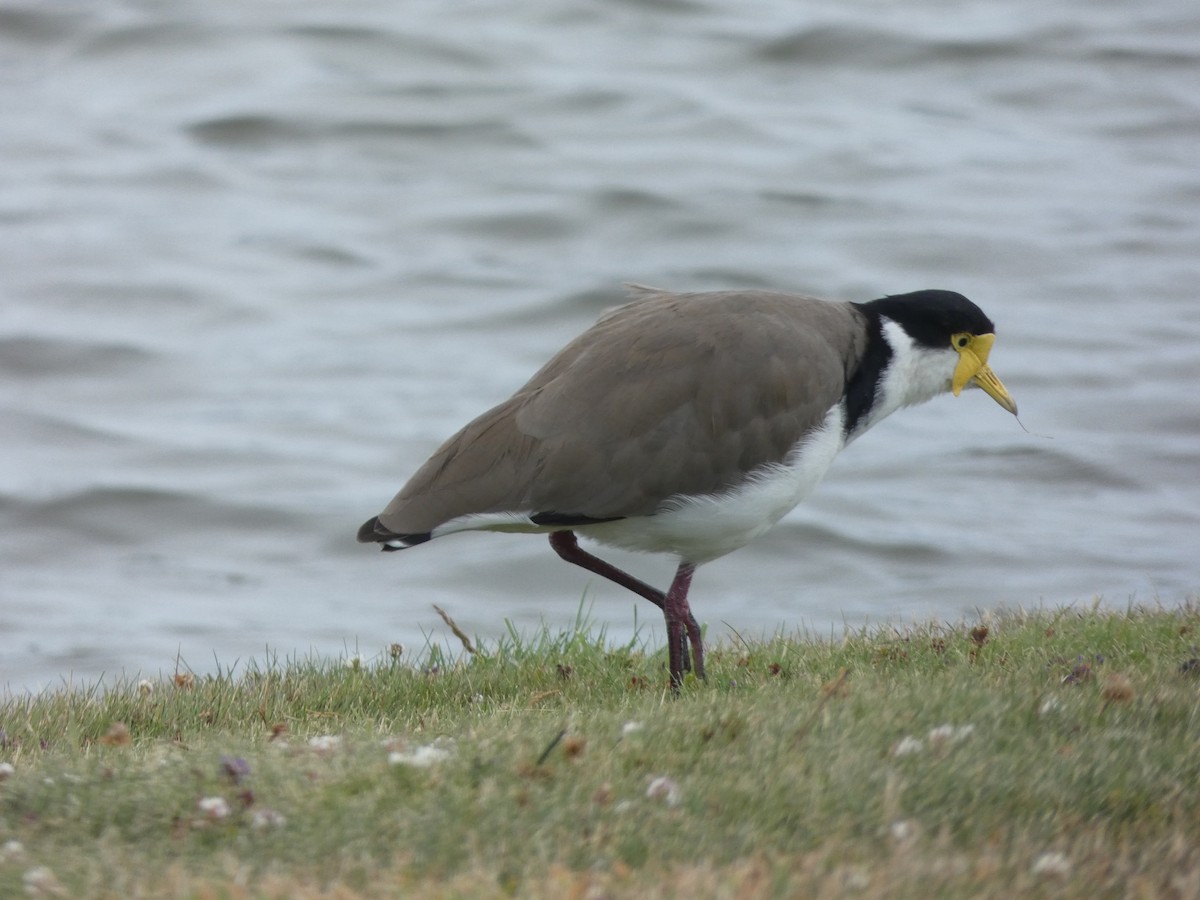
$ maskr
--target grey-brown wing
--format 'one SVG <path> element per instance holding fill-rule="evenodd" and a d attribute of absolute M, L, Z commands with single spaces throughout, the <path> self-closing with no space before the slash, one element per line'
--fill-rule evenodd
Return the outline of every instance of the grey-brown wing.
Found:
<path fill-rule="evenodd" d="M 440 447 L 379 517 L 385 527 L 399 533 L 422 533 L 461 515 L 507 511 L 599 519 L 651 514 L 672 495 L 710 493 L 733 487 L 757 466 L 778 461 L 837 403 L 863 347 L 864 329 L 859 314 L 849 305 L 765 292 L 724 292 L 687 295 L 653 293 L 608 315 L 557 354 L 511 398 L 474 420 Z"/>

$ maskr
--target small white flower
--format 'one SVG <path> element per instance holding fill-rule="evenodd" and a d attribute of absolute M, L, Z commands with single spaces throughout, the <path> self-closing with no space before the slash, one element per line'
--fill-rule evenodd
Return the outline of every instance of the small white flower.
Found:
<path fill-rule="evenodd" d="M 20 842 L 14 839 L 10 839 L 4 843 L 0 850 L 0 860 L 5 862 L 16 859 L 24 855 L 24 847 Z"/>
<path fill-rule="evenodd" d="M 644 727 L 643 723 L 631 720 L 624 723 L 622 727 L 622 737 L 628 737 L 642 730 Z"/>
<path fill-rule="evenodd" d="M 653 779 L 647 787 L 646 795 L 648 799 L 665 801 L 667 805 L 672 807 L 677 806 L 681 798 L 680 788 L 674 780 L 666 776 L 660 776 Z"/>
<path fill-rule="evenodd" d="M 64 896 L 66 892 L 63 886 L 51 870 L 43 865 L 28 870 L 23 875 L 23 883 L 26 893 L 31 896 Z"/>
<path fill-rule="evenodd" d="M 15 774 L 15 768 L 11 763 L 7 762 L 0 762 L 0 781 L 6 780 L 10 777 Z"/>
<path fill-rule="evenodd" d="M 198 808 L 203 813 L 211 820 L 217 821 L 227 818 L 230 814 L 231 810 L 229 805 L 223 797 L 219 796 L 202 797 L 198 802 Z"/>
<path fill-rule="evenodd" d="M 346 668 L 357 671 L 365 668 L 368 659 L 363 654 L 359 653 L 345 659 L 343 664 Z"/>
<path fill-rule="evenodd" d="M 914 820 L 908 819 L 901 819 L 892 823 L 889 829 L 892 838 L 899 843 L 907 843 L 916 837 L 919 832 L 919 826 Z"/>
<path fill-rule="evenodd" d="M 388 759 L 389 765 L 406 765 L 418 768 L 427 768 L 449 759 L 453 754 L 453 742 L 436 742 L 430 745 L 423 745 L 402 750 L 394 750 L 389 753 Z"/>
<path fill-rule="evenodd" d="M 282 827 L 286 824 L 286 818 L 281 814 L 273 810 L 265 808 L 259 808 L 251 815 L 250 825 L 252 829 L 259 830 Z"/>
<path fill-rule="evenodd" d="M 148 696 L 153 693 L 155 686 L 153 682 L 148 679 L 143 679 L 138 682 L 137 687 L 138 693 L 142 696 Z"/>
<path fill-rule="evenodd" d="M 340 748 L 343 740 L 340 735 L 319 735 L 309 738 L 308 745 L 311 750 L 319 755 L 328 755 Z"/>
<path fill-rule="evenodd" d="M 1069 859 L 1062 852 L 1047 852 L 1042 854 L 1036 859 L 1031 868 L 1032 874 L 1045 877 L 1064 878 L 1069 877 L 1072 867 Z"/>
<path fill-rule="evenodd" d="M 1045 716 L 1055 712 L 1062 707 L 1061 701 L 1056 696 L 1048 696 L 1042 703 L 1039 708 L 1039 715 Z"/>
<path fill-rule="evenodd" d="M 844 887 L 850 891 L 865 891 L 870 885 L 870 875 L 864 867 L 860 866 L 848 866 L 841 870 Z"/>
<path fill-rule="evenodd" d="M 923 752 L 924 746 L 922 741 L 911 736 L 905 736 L 893 745 L 891 751 L 891 755 L 895 757 L 901 757 L 909 755 L 914 755 Z"/>
<path fill-rule="evenodd" d="M 971 736 L 974 731 L 974 725 L 970 724 L 959 726 L 944 724 L 931 730 L 927 737 L 929 744 L 935 748 L 946 746 L 951 746 L 960 742 Z"/>
<path fill-rule="evenodd" d="M 954 732 L 954 726 L 947 724 L 932 729 L 929 733 L 928 738 L 931 744 L 939 744 L 949 740 Z"/>

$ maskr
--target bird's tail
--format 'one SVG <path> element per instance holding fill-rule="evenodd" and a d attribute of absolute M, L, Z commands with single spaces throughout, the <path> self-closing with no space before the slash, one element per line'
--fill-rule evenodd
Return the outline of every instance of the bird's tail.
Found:
<path fill-rule="evenodd" d="M 392 551 L 404 549 L 429 541 L 432 536 L 430 532 L 409 534 L 396 533 L 385 527 L 380 521 L 378 517 L 374 517 L 363 524 L 357 533 L 357 541 L 364 543 L 380 543 L 383 551 Z"/>

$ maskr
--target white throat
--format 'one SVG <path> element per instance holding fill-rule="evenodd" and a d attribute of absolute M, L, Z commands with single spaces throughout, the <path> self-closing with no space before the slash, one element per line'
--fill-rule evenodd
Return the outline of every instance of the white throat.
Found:
<path fill-rule="evenodd" d="M 864 422 L 855 432 L 855 437 L 898 409 L 925 402 L 940 394 L 951 391 L 952 379 L 958 356 L 950 346 L 940 350 L 919 346 L 898 323 L 883 316 L 881 324 L 883 336 L 892 350 L 892 356 L 877 390 L 875 401 Z"/>

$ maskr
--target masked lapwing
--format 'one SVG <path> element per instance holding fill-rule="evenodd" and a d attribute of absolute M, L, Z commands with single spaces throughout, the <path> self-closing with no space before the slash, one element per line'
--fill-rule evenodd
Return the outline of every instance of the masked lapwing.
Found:
<path fill-rule="evenodd" d="M 994 323 L 972 302 L 954 291 L 926 290 L 861 303 L 824 301 L 805 296 L 761 291 L 678 293 L 633 286 L 635 300 L 608 313 L 562 349 L 510 398 L 476 418 L 444 443 L 379 514 L 361 527 L 357 538 L 396 551 L 464 530 L 545 533 L 559 557 L 625 587 L 661 608 L 665 616 L 671 684 L 678 687 L 687 668 L 704 677 L 702 634 L 688 603 L 688 591 L 697 566 L 741 548 L 775 524 L 813 490 L 840 450 L 891 413 L 941 394 L 978 386 L 1014 416 L 1017 405 L 987 363 L 994 340 Z M 579 547 L 577 535 L 614 547 L 671 555 L 679 561 L 674 579 L 665 593 Z"/>

